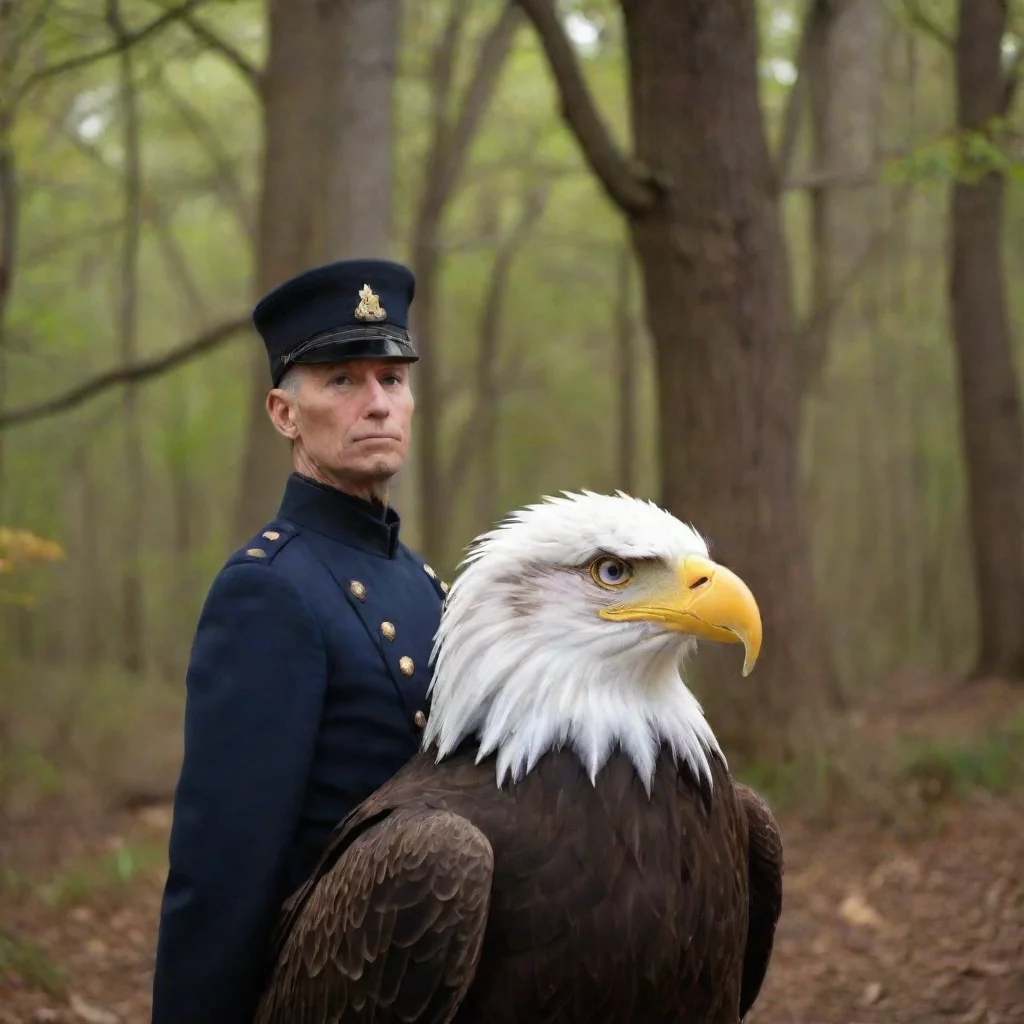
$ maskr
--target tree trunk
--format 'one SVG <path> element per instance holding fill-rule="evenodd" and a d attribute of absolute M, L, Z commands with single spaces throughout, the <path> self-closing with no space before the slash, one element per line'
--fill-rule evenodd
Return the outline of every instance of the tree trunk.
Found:
<path fill-rule="evenodd" d="M 764 649 L 747 696 L 740 697 L 734 652 L 716 653 L 714 661 L 728 663 L 730 682 L 701 687 L 730 693 L 729 707 L 742 706 L 733 739 L 752 755 L 775 757 L 785 753 L 808 716 L 821 709 L 832 686 L 833 668 L 820 625 L 800 483 L 797 437 L 798 396 L 789 277 L 758 93 L 756 15 L 753 0 L 658 0 L 623 0 L 637 158 L 667 181 L 667 189 L 650 212 L 632 217 L 633 237 L 643 269 L 646 310 L 656 348 L 663 499 L 667 507 L 710 537 L 714 555 L 743 575 L 758 598 L 764 621 Z"/>
<path fill-rule="evenodd" d="M 323 261 L 359 256 L 386 256 L 391 224 L 391 106 L 395 69 L 399 0 L 350 0 L 322 4 L 316 0 L 272 0 L 269 13 L 269 55 L 264 81 L 264 149 L 256 276 L 256 292 L 261 295 L 290 277 Z M 257 339 L 253 355 L 249 429 L 234 534 L 239 543 L 274 513 L 289 467 L 288 447 L 272 428 L 263 405 L 270 383 L 265 351 Z"/>
<path fill-rule="evenodd" d="M 314 263 L 318 234 L 316 207 L 322 190 L 320 142 L 324 136 L 320 66 L 309 55 L 316 53 L 320 21 L 315 0 L 270 0 L 268 15 L 269 46 L 263 93 L 264 144 L 255 279 L 257 297 Z M 240 543 L 274 512 L 290 463 L 288 448 L 275 433 L 263 406 L 270 385 L 266 353 L 257 336 L 252 341 L 249 425 L 232 543 Z"/>
<path fill-rule="evenodd" d="M 6 331 L 7 311 L 14 282 L 19 236 L 19 190 L 13 138 L 14 111 L 12 106 L 0 99 L 0 410 L 7 404 L 8 360 Z M 9 41 L 15 39 L 21 27 L 14 4 L 0 2 L 0 97 L 13 89 L 13 73 L 17 56 L 16 47 Z M 0 525 L 4 525 L 6 516 L 6 440 L 0 432 Z"/>
<path fill-rule="evenodd" d="M 974 558 L 980 640 L 980 650 L 973 676 L 1024 677 L 1024 431 L 1007 306 L 1002 251 L 1005 180 L 1000 172 L 982 170 L 982 174 L 955 183 L 952 189 L 950 295 L 958 365 L 963 430 L 969 489 L 969 516 Z M 1007 0 L 961 0 L 956 48 L 957 120 L 961 131 L 984 132 L 992 119 L 1005 114 L 1010 91 L 1001 70 L 1001 40 L 1006 27 Z"/>
<path fill-rule="evenodd" d="M 884 76 L 884 47 L 887 12 L 882 0 L 834 0 L 826 3 L 806 51 L 816 183 L 812 189 L 812 231 L 814 243 L 814 307 L 819 310 L 834 302 L 873 242 L 879 215 L 880 186 L 873 179 Z M 804 390 L 813 389 L 820 379 L 827 360 L 829 337 L 836 327 L 836 317 L 823 317 L 817 328 L 807 332 L 805 349 L 799 353 L 798 371 Z"/>
<path fill-rule="evenodd" d="M 501 512 L 496 506 L 500 485 L 500 423 L 503 392 L 501 348 L 504 312 L 509 290 L 514 261 L 525 244 L 547 205 L 549 191 L 545 182 L 526 188 L 518 221 L 505 237 L 499 241 L 485 291 L 478 333 L 479 337 L 475 378 L 476 408 L 469 422 L 476 425 L 475 438 L 478 454 L 475 509 L 475 534 L 491 529 Z"/>
<path fill-rule="evenodd" d="M 813 163 L 809 192 L 813 254 L 811 314 L 796 335 L 797 379 L 802 401 L 798 432 L 805 441 L 823 434 L 815 422 L 834 396 L 829 393 L 826 370 L 834 337 L 855 346 L 863 336 L 873 339 L 878 335 L 869 322 L 875 281 L 854 281 L 873 247 L 877 247 L 882 194 L 875 170 L 885 66 L 885 31 L 888 15 L 883 0 L 817 0 L 808 8 L 804 55 Z M 886 613 L 874 604 L 867 606 L 860 600 L 860 588 L 854 583 L 855 605 L 833 603 L 831 611 L 843 624 L 845 634 L 870 628 Z M 859 488 L 878 471 L 880 449 L 866 438 L 857 451 L 862 472 L 815 482 L 831 488 Z M 890 519 L 868 514 L 859 518 L 859 536 L 888 537 Z M 893 564 L 891 556 L 876 543 L 874 554 L 886 564 Z M 828 696 L 837 704 L 844 698 L 836 678 L 837 691 Z M 810 492 L 810 519 L 814 523 L 815 495 Z M 885 517 L 886 503 L 880 500 L 878 510 Z M 886 585 L 888 594 L 896 580 L 892 577 Z"/>
<path fill-rule="evenodd" d="M 331 106 L 326 112 L 328 158 L 326 222 L 328 226 L 325 259 L 388 258 L 391 249 L 393 157 L 392 93 L 397 70 L 397 49 L 401 10 L 400 0 L 347 0 L 330 5 L 325 35 L 333 42 L 327 49 L 324 76 L 333 93 Z"/>
<path fill-rule="evenodd" d="M 636 372 L 637 356 L 635 351 L 632 294 L 633 251 L 631 245 L 624 245 L 617 259 L 617 283 L 614 312 L 616 357 L 618 384 L 618 407 L 617 486 L 627 493 L 633 494 L 635 477 L 634 467 L 636 427 Z"/>
<path fill-rule="evenodd" d="M 108 10 L 108 19 L 112 33 L 119 46 L 119 102 L 123 133 L 125 232 L 119 286 L 118 332 L 122 365 L 131 365 L 137 361 L 138 307 L 138 268 L 142 221 L 141 204 L 142 183 L 141 146 L 138 100 L 134 78 L 134 59 L 117 3 L 110 3 Z M 145 666 L 145 640 L 144 591 L 140 561 L 142 556 L 146 486 L 146 464 L 138 405 L 138 387 L 129 381 L 122 392 L 126 493 L 121 540 L 124 562 L 122 573 L 122 635 L 121 662 L 126 672 L 139 673 Z"/>
<path fill-rule="evenodd" d="M 362 257 L 387 259 L 392 255 L 393 133 L 393 94 L 397 71 L 399 35 L 402 17 L 401 0 L 348 0 L 335 4 L 327 36 L 335 42 L 329 49 L 325 78 L 333 83 L 334 106 L 326 115 L 330 126 L 327 195 L 329 235 L 325 260 Z M 392 484 L 389 500 L 403 515 L 403 532 L 409 524 L 412 487 L 408 470 L 403 468 Z"/>
<path fill-rule="evenodd" d="M 7 395 L 8 360 L 6 338 L 6 313 L 14 280 L 19 218 L 17 176 L 13 145 L 11 139 L 11 117 L 7 111 L 0 109 L 0 409 L 6 405 Z M 4 523 L 6 511 L 6 440 L 0 432 L 0 524 Z"/>
<path fill-rule="evenodd" d="M 798 388 L 788 267 L 776 203 L 776 173 L 770 161 L 759 102 L 756 8 L 751 0 L 623 0 L 635 158 L 625 158 L 598 113 L 552 0 L 518 0 L 537 30 L 559 90 L 562 112 L 606 193 L 626 214 L 642 270 L 647 321 L 656 347 L 663 504 L 711 538 L 712 554 L 746 578 L 761 605 L 765 637 L 761 660 L 749 684 L 740 683 L 736 651 L 709 646 L 701 657 L 699 687 L 723 740 L 739 753 L 769 759 L 818 742 L 835 676 L 815 592 L 798 459 Z"/>
<path fill-rule="evenodd" d="M 455 59 L 470 5 L 464 0 L 452 0 L 447 23 L 433 53 L 431 82 L 432 130 L 417 212 L 412 245 L 412 266 L 417 278 L 416 300 L 412 309 L 413 327 L 422 360 L 416 370 L 417 418 L 415 460 L 419 530 L 418 545 L 426 561 L 441 565 L 445 549 L 445 492 L 440 451 L 441 407 L 439 388 L 441 373 L 439 346 L 435 345 L 436 315 L 439 295 L 441 227 L 448 203 L 460 177 L 473 140 L 501 74 L 521 18 L 514 4 L 508 1 L 480 43 L 465 92 L 452 116 Z"/>
<path fill-rule="evenodd" d="M 79 631 L 78 641 L 73 647 L 79 664 L 94 668 L 104 660 L 108 651 L 108 633 L 104 621 L 104 609 L 108 602 L 108 596 L 105 592 L 105 576 L 101 558 L 98 554 L 102 547 L 101 515 L 99 511 L 90 443 L 81 443 L 74 448 L 71 456 L 68 489 L 75 497 L 69 531 L 75 539 L 73 584 L 76 598 L 81 601 L 80 613 L 72 618 Z"/>
<path fill-rule="evenodd" d="M 196 554 L 204 539 L 205 524 L 210 520 L 203 506 L 206 496 L 196 477 L 196 467 L 191 456 L 195 448 L 188 440 L 191 430 L 189 392 L 179 388 L 168 399 L 166 431 L 170 439 L 167 448 L 165 466 L 169 477 L 171 530 L 175 564 L 167 585 L 173 597 L 170 608 L 166 608 L 162 617 L 163 630 L 158 640 L 162 674 L 165 679 L 180 678 L 186 667 L 182 660 L 188 657 L 180 642 L 181 636 L 188 634 L 196 616 L 195 599 L 202 592 Z M 161 210 L 155 206 L 150 213 L 169 280 L 176 285 L 180 297 L 181 321 L 198 333 L 211 318 L 202 291 Z"/>

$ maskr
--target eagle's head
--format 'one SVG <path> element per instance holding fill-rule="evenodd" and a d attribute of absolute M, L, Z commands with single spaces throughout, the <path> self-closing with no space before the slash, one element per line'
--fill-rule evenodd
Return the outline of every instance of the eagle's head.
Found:
<path fill-rule="evenodd" d="M 562 746 L 573 748 L 594 780 L 616 744 L 630 757 L 649 792 L 662 742 L 710 785 L 708 753 L 722 754 L 698 702 L 679 676 L 682 663 L 699 638 L 745 644 L 744 676 L 751 670 L 761 648 L 762 628 L 757 604 L 747 586 L 732 572 L 710 560 L 707 545 L 696 531 L 654 504 L 619 493 L 613 496 L 586 492 L 548 499 L 519 511 L 474 542 L 449 593 L 434 644 L 431 712 L 423 740 L 424 751 L 436 744 L 439 761 L 472 734 L 479 739 L 479 760 L 497 751 L 497 783 L 520 780 L 547 751 Z"/>

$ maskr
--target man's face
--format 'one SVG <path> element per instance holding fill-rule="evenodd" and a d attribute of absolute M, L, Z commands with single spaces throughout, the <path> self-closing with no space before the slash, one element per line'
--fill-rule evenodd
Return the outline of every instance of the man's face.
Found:
<path fill-rule="evenodd" d="M 267 395 L 267 410 L 278 431 L 293 441 L 293 463 L 298 471 L 333 484 L 375 495 L 403 465 L 407 456 L 414 401 L 409 383 L 409 365 L 385 360 L 357 359 L 336 363 L 295 365 L 284 388 L 275 388 Z"/>

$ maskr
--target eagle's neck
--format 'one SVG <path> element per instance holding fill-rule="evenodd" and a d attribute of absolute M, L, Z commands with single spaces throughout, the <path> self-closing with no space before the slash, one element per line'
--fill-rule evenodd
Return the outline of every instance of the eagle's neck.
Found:
<path fill-rule="evenodd" d="M 467 737 L 479 739 L 478 762 L 496 753 L 496 780 L 499 788 L 509 776 L 514 784 L 521 780 L 546 752 L 562 748 L 574 750 L 594 783 L 616 746 L 630 759 L 649 794 L 662 744 L 666 744 L 679 762 L 686 762 L 697 778 L 712 786 L 710 756 L 726 761 L 698 702 L 679 676 L 679 645 L 652 643 L 629 650 L 595 652 L 575 647 L 564 638 L 556 648 L 523 640 L 486 643 L 486 635 L 472 634 L 441 646 L 431 687 L 431 713 L 423 738 L 424 751 L 436 744 L 438 761 L 452 753 Z"/>

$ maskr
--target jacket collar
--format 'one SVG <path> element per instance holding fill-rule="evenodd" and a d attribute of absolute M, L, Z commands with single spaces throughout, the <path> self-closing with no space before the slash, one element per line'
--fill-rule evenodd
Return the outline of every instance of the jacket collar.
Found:
<path fill-rule="evenodd" d="M 395 557 L 399 542 L 400 518 L 392 507 L 358 498 L 293 472 L 289 477 L 278 513 L 279 517 L 326 536 L 341 543 L 368 553 L 391 559 Z"/>

